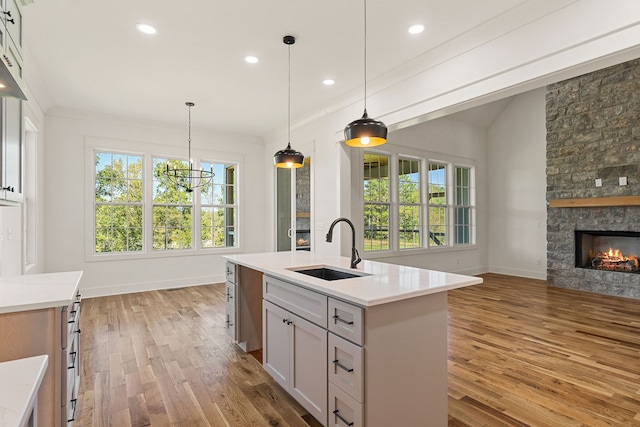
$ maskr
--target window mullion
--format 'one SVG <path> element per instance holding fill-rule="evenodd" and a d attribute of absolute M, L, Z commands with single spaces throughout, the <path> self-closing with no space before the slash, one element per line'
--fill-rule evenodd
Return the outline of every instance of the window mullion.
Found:
<path fill-rule="evenodd" d="M 389 229 L 388 233 L 389 245 L 389 250 L 395 251 L 399 249 L 399 195 L 398 156 L 392 153 L 389 157 L 389 168 L 388 172 L 389 178 Z"/>

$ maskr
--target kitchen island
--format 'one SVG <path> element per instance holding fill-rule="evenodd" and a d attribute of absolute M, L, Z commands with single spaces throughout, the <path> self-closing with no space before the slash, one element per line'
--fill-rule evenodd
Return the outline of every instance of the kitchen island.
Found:
<path fill-rule="evenodd" d="M 344 257 L 326 256 L 308 252 L 281 252 L 227 256 L 227 326 L 230 336 L 247 351 L 263 348 L 263 365 L 266 371 L 323 425 L 337 426 L 370 427 L 397 425 L 438 427 L 447 425 L 447 290 L 482 283 L 481 278 L 364 260 L 355 270 L 350 268 L 350 260 Z M 307 274 L 318 274 L 324 267 L 333 276 L 342 277 L 351 273 L 356 277 L 327 280 Z"/>
<path fill-rule="evenodd" d="M 79 381 L 80 368 L 79 335 L 80 300 L 79 287 L 82 271 L 67 272 L 27 275 L 0 278 L 0 362 L 43 355 L 47 355 L 48 366 L 39 390 L 37 415 L 40 425 L 54 427 L 72 427 Z M 0 382 L 0 388 L 8 386 Z"/>

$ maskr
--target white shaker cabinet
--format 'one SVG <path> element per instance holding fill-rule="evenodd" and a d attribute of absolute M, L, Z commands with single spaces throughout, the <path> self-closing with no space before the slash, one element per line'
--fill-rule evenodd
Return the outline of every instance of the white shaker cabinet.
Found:
<path fill-rule="evenodd" d="M 263 324 L 263 365 L 266 371 L 306 409 L 315 418 L 324 426 L 327 422 L 327 335 L 326 324 L 321 326 L 309 320 L 326 319 L 326 296 L 290 285 L 265 276 L 264 281 Z M 272 300 L 287 306 L 288 310 L 275 304 Z M 290 299 L 286 299 L 287 293 Z"/>

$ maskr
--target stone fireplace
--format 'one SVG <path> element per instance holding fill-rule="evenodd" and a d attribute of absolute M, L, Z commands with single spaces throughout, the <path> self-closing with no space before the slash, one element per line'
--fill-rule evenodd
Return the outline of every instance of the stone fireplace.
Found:
<path fill-rule="evenodd" d="M 550 285 L 640 299 L 640 275 L 623 271 L 634 262 L 621 260 L 615 255 L 601 254 L 601 260 L 595 260 L 602 268 L 583 268 L 584 255 L 584 239 L 596 241 L 608 234 L 610 238 L 624 236 L 633 239 L 623 244 L 634 245 L 640 233 L 640 60 L 635 60 L 547 86 L 546 98 L 547 144 L 547 277 Z M 622 250 L 622 257 L 638 257 L 637 253 L 625 254 L 623 248 L 605 248 Z M 612 267 L 616 264 L 627 264 L 619 269 Z M 591 252 L 606 252 L 592 247 Z"/>

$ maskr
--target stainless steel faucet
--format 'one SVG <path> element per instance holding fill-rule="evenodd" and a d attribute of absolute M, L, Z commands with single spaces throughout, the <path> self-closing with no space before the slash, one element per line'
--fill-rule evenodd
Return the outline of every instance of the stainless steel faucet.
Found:
<path fill-rule="evenodd" d="M 361 262 L 361 259 L 356 248 L 356 244 L 355 229 L 353 223 L 347 218 L 342 217 L 338 218 L 332 222 L 326 235 L 326 242 L 332 242 L 333 229 L 335 225 L 339 222 L 346 222 L 351 227 L 352 233 L 352 247 L 351 264 L 351 268 L 357 268 L 357 264 Z"/>

